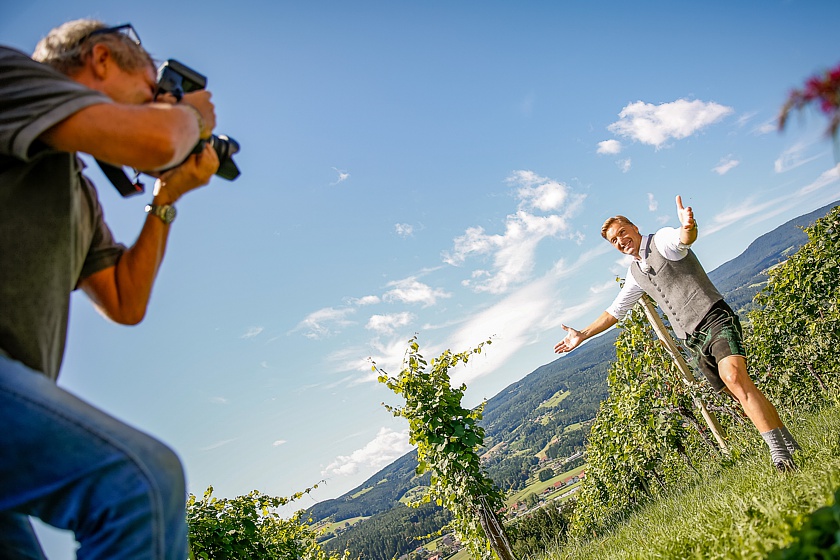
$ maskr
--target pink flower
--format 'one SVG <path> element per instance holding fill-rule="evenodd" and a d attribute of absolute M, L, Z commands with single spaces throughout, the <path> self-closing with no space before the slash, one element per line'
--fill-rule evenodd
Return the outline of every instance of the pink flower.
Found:
<path fill-rule="evenodd" d="M 829 117 L 829 126 L 828 131 L 829 135 L 836 136 L 840 123 L 840 65 L 827 71 L 820 75 L 813 76 L 806 81 L 803 89 L 791 91 L 779 117 L 779 128 L 783 130 L 791 109 L 801 110 L 808 104 L 817 101 L 821 111 Z"/>

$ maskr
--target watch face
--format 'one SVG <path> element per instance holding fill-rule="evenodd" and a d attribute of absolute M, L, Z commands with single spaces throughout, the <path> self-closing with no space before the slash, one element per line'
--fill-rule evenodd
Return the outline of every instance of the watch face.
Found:
<path fill-rule="evenodd" d="M 146 212 L 150 212 L 159 218 L 165 223 L 168 224 L 175 220 L 176 214 L 176 210 L 174 206 L 168 205 L 154 206 L 156 205 L 146 205 Z"/>
<path fill-rule="evenodd" d="M 175 219 L 176 215 L 176 209 L 172 206 L 165 206 L 160 209 L 162 210 L 161 214 L 161 218 L 167 223 L 171 223 Z"/>

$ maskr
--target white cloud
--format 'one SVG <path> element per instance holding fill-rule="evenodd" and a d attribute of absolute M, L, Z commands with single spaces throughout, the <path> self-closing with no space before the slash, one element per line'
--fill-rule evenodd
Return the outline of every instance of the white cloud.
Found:
<path fill-rule="evenodd" d="M 619 120 L 607 127 L 611 132 L 658 148 L 670 139 L 680 139 L 685 138 L 714 123 L 733 112 L 733 109 L 713 102 L 691 101 L 680 99 L 673 102 L 656 105 L 640 101 L 626 105 L 619 114 Z"/>
<path fill-rule="evenodd" d="M 228 399 L 224 397 L 218 396 L 216 397 L 212 397 L 209 401 L 215 404 L 228 404 Z"/>
<path fill-rule="evenodd" d="M 622 145 L 620 141 L 613 139 L 599 142 L 597 152 L 599 154 L 613 155 L 618 154 L 622 151 Z"/>
<path fill-rule="evenodd" d="M 508 216 L 504 235 L 486 235 L 481 228 L 470 228 L 463 237 L 455 239 L 455 256 L 447 261 L 451 263 L 464 259 L 471 252 L 482 254 L 493 253 L 493 273 L 488 273 L 486 279 L 472 284 L 473 289 L 478 292 L 487 292 L 497 294 L 506 292 L 511 286 L 526 280 L 534 269 L 536 247 L 544 238 L 555 236 L 569 229 L 568 221 L 560 215 L 536 216 L 520 210 L 516 214 Z"/>
<path fill-rule="evenodd" d="M 533 271 L 537 246 L 545 237 L 576 237 L 571 231 L 570 217 L 576 213 L 583 201 L 584 196 L 573 194 L 569 186 L 538 175 L 531 171 L 520 170 L 513 173 L 507 182 L 517 184 L 518 211 L 506 217 L 504 234 L 489 234 L 481 227 L 469 227 L 463 235 L 455 239 L 453 249 L 443 253 L 442 258 L 447 264 L 458 266 L 466 262 L 467 258 L 475 255 L 492 257 L 493 270 L 480 269 L 472 273 L 472 279 L 462 282 L 477 292 L 504 293 L 512 286 L 527 281 Z M 540 216 L 534 212 L 548 213 Z"/>
<path fill-rule="evenodd" d="M 657 211 L 658 207 L 658 202 L 655 198 L 654 194 L 649 192 L 648 194 L 647 192 L 648 202 L 648 211 L 653 212 Z"/>
<path fill-rule="evenodd" d="M 754 196 L 744 200 L 737 206 L 725 208 L 724 210 L 713 216 L 708 226 L 703 229 L 703 233 L 710 234 L 725 228 L 732 224 L 743 220 L 748 217 L 763 211 L 778 203 L 778 200 L 765 201 L 762 203 L 757 202 Z"/>
<path fill-rule="evenodd" d="M 743 128 L 747 126 L 747 124 L 758 114 L 755 112 L 751 112 L 749 113 L 745 113 L 738 116 L 737 121 L 737 125 L 739 128 Z"/>
<path fill-rule="evenodd" d="M 833 183 L 837 182 L 840 177 L 840 163 L 834 167 L 822 173 L 816 180 L 800 189 L 797 194 L 802 195 L 811 193 Z"/>
<path fill-rule="evenodd" d="M 273 448 L 274 447 L 277 447 L 287 443 L 287 440 L 284 440 L 280 439 L 282 440 L 277 440 L 272 443 Z"/>
<path fill-rule="evenodd" d="M 264 330 L 263 327 L 249 327 L 247 331 L 239 337 L 243 339 L 247 339 L 252 338 L 257 336 Z"/>
<path fill-rule="evenodd" d="M 333 373 L 355 372 L 348 378 L 344 378 L 332 383 L 330 387 L 349 384 L 353 385 L 368 382 L 375 382 L 377 376 L 371 369 L 372 349 L 378 346 L 378 338 L 368 345 L 361 343 L 336 349 L 326 356 L 326 361 L 334 365 L 331 369 Z M 403 351 L 405 348 L 405 341 L 401 340 Z M 375 359 L 376 363 L 380 361 Z"/>
<path fill-rule="evenodd" d="M 624 173 L 626 173 L 630 171 L 632 164 L 631 158 L 625 158 L 627 159 L 618 160 L 616 163 L 621 171 Z"/>
<path fill-rule="evenodd" d="M 570 191 L 569 187 L 556 181 L 547 178 L 535 176 L 532 172 L 525 172 L 519 171 L 507 179 L 508 183 L 520 184 L 517 193 L 520 200 L 520 209 L 538 210 L 544 212 L 559 211 L 568 199 Z"/>
<path fill-rule="evenodd" d="M 397 223 L 395 226 L 395 230 L 397 234 L 401 237 L 408 237 L 412 235 L 414 230 L 413 226 L 409 224 L 401 223 Z"/>
<path fill-rule="evenodd" d="M 427 285 L 417 280 L 416 277 L 410 277 L 402 280 L 390 282 L 387 286 L 392 288 L 383 295 L 383 301 L 388 302 L 419 303 L 426 307 L 433 305 L 441 298 L 448 298 L 453 295 L 440 288 L 434 289 Z"/>
<path fill-rule="evenodd" d="M 735 167 L 739 165 L 740 161 L 736 160 L 730 155 L 721 159 L 717 166 L 716 165 L 712 170 L 720 175 L 723 175 Z"/>
<path fill-rule="evenodd" d="M 766 122 L 756 127 L 753 132 L 757 135 L 765 135 L 774 132 L 778 132 L 778 121 L 774 120 L 772 121 Z"/>
<path fill-rule="evenodd" d="M 774 169 L 776 173 L 783 173 L 815 160 L 818 156 L 805 157 L 804 153 L 809 148 L 809 144 L 802 142 L 798 142 L 783 152 L 774 163 Z"/>
<path fill-rule="evenodd" d="M 347 301 L 350 305 L 360 306 L 365 306 L 377 304 L 381 302 L 380 297 L 373 295 L 370 295 L 359 298 L 348 298 Z"/>
<path fill-rule="evenodd" d="M 295 327 L 293 331 L 304 330 L 304 334 L 307 338 L 318 339 L 340 332 L 341 328 L 354 324 L 353 322 L 347 319 L 348 315 L 355 313 L 355 309 L 351 308 L 336 309 L 331 307 L 327 307 L 316 311 L 310 314 Z"/>
<path fill-rule="evenodd" d="M 204 447 L 200 448 L 201 451 L 208 451 L 222 447 L 232 442 L 236 441 L 237 438 L 230 438 L 232 439 L 221 440 Z"/>
<path fill-rule="evenodd" d="M 791 206 L 798 203 L 805 195 L 813 196 L 815 192 L 840 181 L 840 163 L 822 173 L 812 182 L 788 194 L 760 202 L 754 196 L 743 201 L 737 206 L 727 208 L 713 217 L 709 226 L 704 230 L 708 235 L 731 225 L 749 219 L 751 223 L 757 223 L 782 213 Z M 836 198 L 836 194 L 831 194 L 832 199 Z"/>
<path fill-rule="evenodd" d="M 349 178 L 350 174 L 347 172 L 333 167 L 332 169 L 338 173 L 338 177 L 336 181 L 329 184 L 332 186 L 338 185 L 338 184 L 343 182 Z"/>
<path fill-rule="evenodd" d="M 593 294 L 600 294 L 604 292 L 611 291 L 616 292 L 619 286 L 618 282 L 614 278 L 613 280 L 607 281 L 602 284 L 589 287 L 589 291 Z"/>
<path fill-rule="evenodd" d="M 371 330 L 384 334 L 391 334 L 397 329 L 409 325 L 415 319 L 414 315 L 408 312 L 401 312 L 401 313 L 382 315 L 375 315 L 371 316 L 365 328 Z"/>
<path fill-rule="evenodd" d="M 412 446 L 408 442 L 408 429 L 397 432 L 383 426 L 379 431 L 374 439 L 369 442 L 363 447 L 353 452 L 349 455 L 340 455 L 321 472 L 322 476 L 345 476 L 354 474 L 363 469 L 375 471 L 387 465 L 411 450 Z"/>

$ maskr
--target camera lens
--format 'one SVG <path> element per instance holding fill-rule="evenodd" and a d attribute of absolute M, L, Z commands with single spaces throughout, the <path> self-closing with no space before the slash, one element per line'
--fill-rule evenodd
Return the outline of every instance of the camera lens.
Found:
<path fill-rule="evenodd" d="M 241 174 L 232 158 L 240 149 L 239 143 L 233 139 L 225 135 L 218 136 L 214 135 L 209 139 L 220 161 L 220 165 L 216 175 L 228 180 L 234 180 Z"/>

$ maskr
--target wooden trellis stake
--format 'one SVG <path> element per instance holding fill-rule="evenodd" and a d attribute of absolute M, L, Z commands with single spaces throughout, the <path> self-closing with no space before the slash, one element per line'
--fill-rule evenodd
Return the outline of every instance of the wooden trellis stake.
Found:
<path fill-rule="evenodd" d="M 685 381 L 690 383 L 695 381 L 695 377 L 678 348 L 676 343 L 659 315 L 655 310 L 655 303 L 646 293 L 640 300 L 644 312 L 658 337 L 674 361 Z M 699 408 L 706 423 L 724 454 L 730 454 L 724 439 L 724 431 L 714 414 L 709 411 L 703 401 L 699 397 L 692 395 L 693 403 Z"/>

